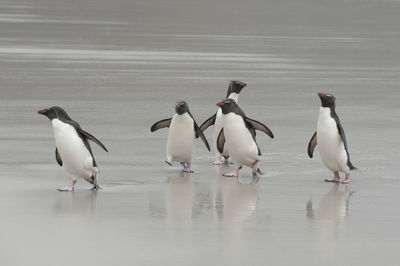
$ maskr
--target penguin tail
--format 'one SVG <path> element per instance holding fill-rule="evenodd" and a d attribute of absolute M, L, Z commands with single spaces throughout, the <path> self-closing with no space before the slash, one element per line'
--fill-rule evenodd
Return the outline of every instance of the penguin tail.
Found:
<path fill-rule="evenodd" d="M 350 170 L 356 170 L 359 168 L 356 168 L 349 160 L 347 164 Z"/>

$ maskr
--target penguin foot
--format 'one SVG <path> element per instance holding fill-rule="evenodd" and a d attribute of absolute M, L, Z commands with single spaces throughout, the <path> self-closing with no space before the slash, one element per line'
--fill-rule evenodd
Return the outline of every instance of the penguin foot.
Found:
<path fill-rule="evenodd" d="M 252 170 L 253 177 L 255 174 L 256 176 L 258 172 L 262 172 L 259 170 L 259 166 L 261 161 L 259 160 L 257 160 L 254 164 Z"/>
<path fill-rule="evenodd" d="M 184 171 L 182 172 L 193 173 L 195 172 L 191 169 L 187 168 L 186 168 L 182 170 Z"/>
<path fill-rule="evenodd" d="M 238 177 L 239 173 L 239 170 L 242 168 L 240 167 L 238 168 L 237 168 L 232 172 L 223 174 L 223 176 L 228 177 Z"/>
<path fill-rule="evenodd" d="M 70 186 L 65 187 L 57 188 L 57 191 L 62 192 L 70 192 L 74 191 L 74 187 Z"/>
<path fill-rule="evenodd" d="M 323 181 L 327 182 L 331 182 L 338 183 L 340 182 L 340 179 L 334 178 L 327 178 Z"/>
<path fill-rule="evenodd" d="M 231 173 L 224 173 L 223 176 L 228 177 L 238 177 L 238 174 L 234 172 L 229 172 Z"/>
<path fill-rule="evenodd" d="M 165 161 L 165 163 L 166 163 L 170 166 L 172 166 L 172 163 L 168 161 Z"/>
<path fill-rule="evenodd" d="M 260 169 L 259 167 L 257 170 L 257 172 L 261 175 L 265 174 L 260 170 Z"/>
<path fill-rule="evenodd" d="M 332 178 L 328 178 L 323 181 L 327 182 L 331 182 L 338 183 L 340 182 L 340 178 L 339 173 L 337 170 L 335 173 L 334 171 L 334 177 Z"/>
<path fill-rule="evenodd" d="M 217 157 L 213 163 L 213 165 L 222 165 L 223 163 L 219 157 Z"/>
<path fill-rule="evenodd" d="M 347 173 L 345 179 L 340 183 L 342 184 L 349 184 L 350 180 L 350 175 L 348 174 Z"/>
<path fill-rule="evenodd" d="M 95 185 L 90 189 L 93 190 L 98 190 L 102 188 L 100 186 L 96 184 L 97 185 Z"/>
<path fill-rule="evenodd" d="M 70 185 L 66 187 L 62 187 L 57 189 L 57 191 L 62 192 L 69 192 L 74 191 L 74 187 L 77 180 L 74 180 L 72 177 L 71 180 L 72 178 Z"/>

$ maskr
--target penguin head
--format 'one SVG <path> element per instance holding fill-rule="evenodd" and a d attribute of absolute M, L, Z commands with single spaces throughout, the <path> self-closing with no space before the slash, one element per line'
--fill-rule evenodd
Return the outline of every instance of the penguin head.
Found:
<path fill-rule="evenodd" d="M 187 103 L 184 101 L 179 101 L 177 102 L 176 102 L 175 106 L 175 110 L 178 115 L 181 115 L 187 112 L 189 112 L 189 108 Z"/>
<path fill-rule="evenodd" d="M 231 93 L 234 93 L 239 94 L 243 88 L 247 86 L 247 84 L 243 82 L 239 81 L 230 81 L 230 84 L 228 88 L 227 95 L 226 97 L 228 98 Z"/>
<path fill-rule="evenodd" d="M 321 106 L 324 107 L 334 108 L 335 106 L 335 97 L 331 94 L 318 93 L 319 98 L 320 96 L 321 102 Z"/>
<path fill-rule="evenodd" d="M 47 117 L 51 120 L 56 119 L 56 118 L 62 121 L 68 120 L 72 120 L 71 119 L 68 115 L 63 108 L 57 106 L 53 106 L 55 107 L 52 107 L 45 109 L 38 110 L 37 113 L 43 115 Z"/>
<path fill-rule="evenodd" d="M 228 98 L 225 99 L 221 101 L 216 104 L 218 106 L 222 109 L 222 113 L 225 114 L 227 114 L 231 112 L 235 112 L 235 111 L 237 108 L 237 104 L 235 100 Z"/>

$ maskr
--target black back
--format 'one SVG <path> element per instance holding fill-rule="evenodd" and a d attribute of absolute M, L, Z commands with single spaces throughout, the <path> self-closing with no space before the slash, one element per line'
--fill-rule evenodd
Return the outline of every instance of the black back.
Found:
<path fill-rule="evenodd" d="M 80 125 L 75 121 L 71 119 L 64 109 L 58 106 L 54 106 L 46 109 L 39 110 L 38 113 L 47 117 L 51 120 L 55 119 L 59 119 L 59 120 L 72 126 L 76 131 L 78 135 L 82 140 L 85 146 L 88 150 L 92 157 L 93 161 L 93 166 L 97 168 L 97 164 L 96 162 L 89 143 L 89 139 L 100 145 L 106 152 L 107 150 L 103 144 L 93 136 L 81 129 Z M 57 151 L 56 154 L 56 158 L 58 162 L 59 158 L 57 158 Z"/>

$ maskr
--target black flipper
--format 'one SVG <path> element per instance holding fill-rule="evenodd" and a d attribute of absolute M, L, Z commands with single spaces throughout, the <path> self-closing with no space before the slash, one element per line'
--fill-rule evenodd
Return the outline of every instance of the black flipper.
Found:
<path fill-rule="evenodd" d="M 95 139 L 93 136 L 86 132 L 81 129 L 79 124 L 75 121 L 73 120 L 69 120 L 67 121 L 63 121 L 68 124 L 69 124 L 74 127 L 77 132 L 77 133 L 82 140 L 85 146 L 88 150 L 93 160 L 93 166 L 96 167 L 97 167 L 97 163 L 96 162 L 92 151 L 88 140 L 88 136 L 92 136 Z M 87 180 L 88 182 L 92 182 L 87 179 L 84 180 Z M 83 133 L 87 133 L 85 134 Z"/>
<path fill-rule="evenodd" d="M 60 167 L 63 165 L 63 161 L 62 161 L 61 157 L 58 152 L 58 151 L 57 147 L 55 150 L 55 154 L 56 160 Z"/>
<path fill-rule="evenodd" d="M 317 144 L 317 133 L 316 131 L 310 140 L 308 146 L 308 154 L 310 158 L 313 158 L 313 153 L 315 148 Z"/>
<path fill-rule="evenodd" d="M 251 119 L 247 117 L 246 116 L 245 120 L 250 126 L 256 130 L 259 130 L 263 132 L 269 136 L 269 137 L 274 138 L 274 136 L 271 130 L 265 125 L 258 121 Z M 252 132 L 252 135 L 255 136 L 255 132 Z"/>
<path fill-rule="evenodd" d="M 172 118 L 167 118 L 169 119 L 164 119 L 157 122 L 153 124 L 151 128 L 151 132 L 153 132 L 157 130 L 162 128 L 169 127 L 171 122 Z"/>
<path fill-rule="evenodd" d="M 348 149 L 347 143 L 345 135 L 344 130 L 340 122 L 339 118 L 336 113 L 331 111 L 331 115 L 332 117 L 336 122 L 337 128 L 340 135 L 342 139 L 347 156 L 348 157 L 347 164 L 351 171 L 352 170 L 357 169 L 355 166 L 353 166 L 350 160 L 350 155 Z"/>
<path fill-rule="evenodd" d="M 200 129 L 203 133 L 209 126 L 210 128 L 210 126 L 215 124 L 216 116 L 216 114 L 215 114 L 209 118 L 200 126 Z"/>
<path fill-rule="evenodd" d="M 194 130 L 196 134 L 196 138 L 200 137 L 206 146 L 208 150 L 209 151 L 210 151 L 210 147 L 207 140 L 206 139 L 200 128 L 198 126 L 195 120 L 193 118 L 194 126 Z"/>
<path fill-rule="evenodd" d="M 224 129 L 222 128 L 217 139 L 217 148 L 218 150 L 222 155 L 224 147 L 226 141 L 225 138 L 224 133 Z"/>
<path fill-rule="evenodd" d="M 86 138 L 92 141 L 97 144 L 107 152 L 109 151 L 107 149 L 99 140 L 89 133 L 79 128 L 77 131 L 81 134 Z"/>

